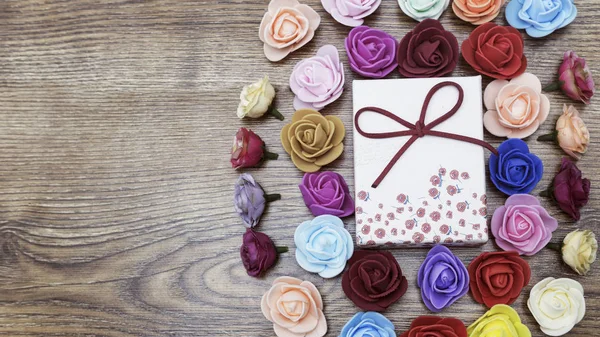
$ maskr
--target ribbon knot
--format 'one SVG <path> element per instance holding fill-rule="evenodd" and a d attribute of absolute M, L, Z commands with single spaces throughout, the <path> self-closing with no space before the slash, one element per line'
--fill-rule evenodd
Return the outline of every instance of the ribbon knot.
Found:
<path fill-rule="evenodd" d="M 354 121 L 355 128 L 359 134 L 367 138 L 378 139 L 401 137 L 406 136 L 411 136 L 408 140 L 398 151 L 390 161 L 372 185 L 373 189 L 377 187 L 408 148 L 418 139 L 427 135 L 456 140 L 470 143 L 484 147 L 497 155 L 498 151 L 491 145 L 483 140 L 456 134 L 432 130 L 435 127 L 452 117 L 460 108 L 464 99 L 464 91 L 458 83 L 449 81 L 445 81 L 437 84 L 430 89 L 423 103 L 419 120 L 413 124 L 384 109 L 376 107 L 364 107 L 358 110 L 355 116 Z M 454 86 L 458 91 L 458 98 L 454 107 L 444 114 L 428 124 L 424 122 L 429 104 L 432 98 L 437 91 L 446 86 Z M 362 114 L 368 111 L 382 115 L 398 123 L 407 128 L 407 130 L 399 131 L 375 133 L 371 133 L 363 131 L 359 123 L 359 119 Z"/>

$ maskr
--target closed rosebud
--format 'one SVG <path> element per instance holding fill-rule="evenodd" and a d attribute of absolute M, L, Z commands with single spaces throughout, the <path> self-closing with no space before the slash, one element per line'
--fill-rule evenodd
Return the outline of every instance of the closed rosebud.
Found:
<path fill-rule="evenodd" d="M 580 157 L 575 153 L 585 153 L 590 140 L 590 135 L 588 130 L 579 113 L 572 105 L 568 107 L 564 104 L 563 113 L 556 122 L 557 140 L 559 145 L 567 154 L 576 159 Z"/>
<path fill-rule="evenodd" d="M 262 160 L 269 159 L 277 159 L 278 155 L 274 153 L 271 153 L 265 150 L 265 145 L 261 138 L 252 131 L 242 127 L 237 132 L 234 138 L 230 161 L 233 169 L 253 167 L 258 165 Z"/>
<path fill-rule="evenodd" d="M 275 96 L 275 91 L 269 80 L 268 76 L 264 76 L 263 78 L 256 82 L 246 86 L 243 89 L 240 96 L 240 103 L 237 110 L 237 116 L 240 118 L 248 117 L 253 118 L 258 118 L 263 116 L 269 109 Z"/>
<path fill-rule="evenodd" d="M 595 91 L 595 86 L 590 69 L 586 64 L 585 59 L 578 56 L 573 50 L 565 52 L 563 61 L 559 69 L 559 80 L 561 84 L 561 90 L 568 96 L 574 100 L 582 101 L 586 104 L 590 104 L 590 100 Z"/>
<path fill-rule="evenodd" d="M 597 241 L 593 232 L 589 230 L 575 230 L 567 235 L 563 240 L 562 253 L 563 261 L 579 274 L 584 275 L 589 272 L 591 264 L 595 261 L 598 247 Z"/>

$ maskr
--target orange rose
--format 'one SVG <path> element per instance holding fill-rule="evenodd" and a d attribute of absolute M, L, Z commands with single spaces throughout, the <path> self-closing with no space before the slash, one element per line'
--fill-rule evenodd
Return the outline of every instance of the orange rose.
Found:
<path fill-rule="evenodd" d="M 469 22 L 475 25 L 479 25 L 493 20 L 498 15 L 501 8 L 507 0 L 454 0 L 452 7 L 455 14 L 461 19 L 467 22 Z"/>
<path fill-rule="evenodd" d="M 569 107 L 565 104 L 563 109 L 563 113 L 556 122 L 557 140 L 560 147 L 569 155 L 579 160 L 579 156 L 575 153 L 585 153 L 590 140 L 590 135 L 588 130 L 580 116 L 578 111 L 571 105 Z"/>
<path fill-rule="evenodd" d="M 267 59 L 274 62 L 279 61 L 286 57 L 287 55 L 303 46 L 313 38 L 314 32 L 320 24 L 320 17 L 313 9 L 306 5 L 300 3 L 296 0 L 272 0 L 269 5 L 260 25 L 259 33 L 259 37 L 264 44 L 264 52 Z"/>

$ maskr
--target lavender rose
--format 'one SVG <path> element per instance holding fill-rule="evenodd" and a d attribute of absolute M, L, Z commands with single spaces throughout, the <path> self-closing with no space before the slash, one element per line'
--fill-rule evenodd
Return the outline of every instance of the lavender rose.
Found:
<path fill-rule="evenodd" d="M 386 76 L 398 66 L 396 55 L 397 45 L 398 43 L 395 38 L 383 31 L 371 28 L 367 26 L 361 26 L 352 29 L 345 40 L 345 47 L 351 69 L 362 76 L 370 78 L 382 78 Z"/>
<path fill-rule="evenodd" d="M 337 173 L 326 171 L 318 173 L 306 173 L 303 178 L 302 182 L 299 187 L 306 205 L 310 210 L 314 216 L 328 214 L 340 217 L 344 217 L 350 215 L 354 212 L 354 202 L 350 195 L 348 187 L 343 177 Z"/>
<path fill-rule="evenodd" d="M 550 216 L 546 210 L 541 206 L 539 200 L 533 196 L 526 194 L 516 194 L 509 197 L 506 201 L 504 205 L 495 210 L 491 222 L 491 229 L 497 245 L 505 251 L 516 251 L 521 255 L 525 255 L 530 256 L 535 254 L 539 251 L 549 242 L 552 237 L 552 233 L 557 229 L 558 224 L 557 220 Z"/>
<path fill-rule="evenodd" d="M 249 173 L 242 173 L 239 177 L 235 185 L 234 198 L 234 206 L 235 210 L 242 219 L 244 225 L 248 228 L 252 228 L 257 225 L 264 211 L 266 203 L 271 201 L 280 200 L 280 194 L 273 194 L 267 195 L 259 184 L 254 179 Z"/>
<path fill-rule="evenodd" d="M 324 8 L 335 20 L 344 25 L 352 27 L 361 26 L 364 22 L 364 18 L 373 13 L 380 5 L 382 1 L 380 0 L 366 0 L 361 1 L 351 0 L 320 0 Z"/>
<path fill-rule="evenodd" d="M 440 245 L 435 245 L 429 252 L 425 260 L 419 268 L 417 281 L 419 286 L 424 304 L 433 312 L 439 312 L 449 306 L 467 293 L 469 289 L 469 275 L 467 269 L 458 257 L 455 256 L 447 247 Z"/>

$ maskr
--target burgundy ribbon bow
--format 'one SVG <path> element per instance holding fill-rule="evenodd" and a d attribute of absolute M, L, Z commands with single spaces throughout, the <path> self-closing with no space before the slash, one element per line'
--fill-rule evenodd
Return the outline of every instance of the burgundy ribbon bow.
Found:
<path fill-rule="evenodd" d="M 447 120 L 457 112 L 463 103 L 464 96 L 464 92 L 461 86 L 454 82 L 446 81 L 437 84 L 430 90 L 426 97 L 422 107 L 419 120 L 414 125 L 386 110 L 376 107 L 362 107 L 356 114 L 354 120 L 355 127 L 359 134 L 367 138 L 381 139 L 408 136 L 412 136 L 400 149 L 390 161 L 372 185 L 373 189 L 377 187 L 408 148 L 418 139 L 427 135 L 457 140 L 478 145 L 486 148 L 496 155 L 498 155 L 498 151 L 491 145 L 485 141 L 474 138 L 456 134 L 432 130 L 433 128 Z M 427 110 L 430 102 L 435 93 L 440 89 L 447 86 L 454 86 L 458 91 L 458 100 L 454 107 L 446 113 L 430 123 L 426 124 L 424 122 Z M 369 133 L 362 130 L 359 124 L 359 118 L 363 113 L 368 111 L 376 113 L 389 118 L 408 128 L 408 130 L 400 131 L 376 133 Z"/>

